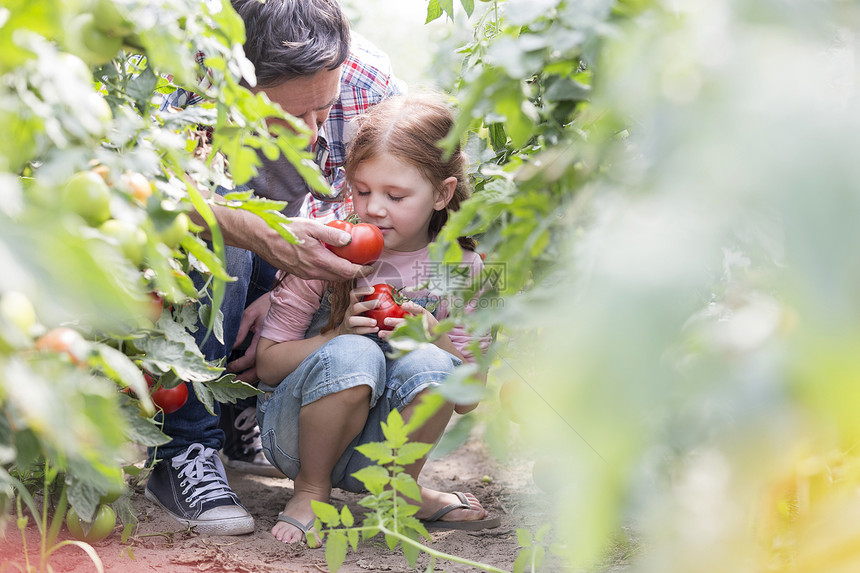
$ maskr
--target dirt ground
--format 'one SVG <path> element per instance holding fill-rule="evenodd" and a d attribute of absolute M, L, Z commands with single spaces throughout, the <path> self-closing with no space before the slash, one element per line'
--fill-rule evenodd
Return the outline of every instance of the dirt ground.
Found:
<path fill-rule="evenodd" d="M 283 545 L 269 533 L 276 516 L 292 493 L 292 482 L 287 479 L 268 478 L 228 471 L 228 481 L 257 521 L 254 534 L 233 537 L 200 535 L 186 531 L 143 496 L 142 487 L 135 491 L 132 500 L 139 513 L 140 526 L 127 545 L 120 542 L 120 529 L 107 539 L 94 545 L 106 571 L 127 573 L 246 572 L 260 573 L 328 571 L 323 550 L 295 544 Z M 530 462 L 507 463 L 504 467 L 488 454 L 479 436 L 474 436 L 460 448 L 442 458 L 428 461 L 420 482 L 437 489 L 473 492 L 490 512 L 502 516 L 502 525 L 496 529 L 479 532 L 449 531 L 432 533 L 431 546 L 436 550 L 511 571 L 519 549 L 516 538 L 516 528 L 535 529 L 549 520 L 550 498 L 533 485 Z M 405 572 L 411 570 L 399 549 L 390 552 L 380 536 L 360 543 L 358 553 L 350 550 L 341 569 L 344 573 L 373 572 Z M 20 537 L 13 521 L 7 525 L 5 540 L 0 540 L 0 571 L 25 570 Z M 56 552 L 50 562 L 55 572 L 84 572 L 97 570 L 80 548 L 67 546 Z M 357 503 L 364 496 L 335 490 L 332 502 L 337 506 L 347 503 L 355 515 L 363 510 Z M 437 559 L 434 571 L 476 571 L 480 569 Z M 32 527 L 27 539 L 31 555 L 38 546 L 37 531 Z M 426 570 L 430 559 L 423 553 L 418 562 L 418 571 Z M 542 571 L 560 570 L 548 562 Z M 64 528 L 60 539 L 69 537 Z M 128 556 L 130 547 L 135 559 Z"/>

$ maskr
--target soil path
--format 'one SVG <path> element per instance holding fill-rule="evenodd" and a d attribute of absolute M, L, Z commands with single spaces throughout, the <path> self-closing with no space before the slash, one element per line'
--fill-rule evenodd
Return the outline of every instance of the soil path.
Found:
<path fill-rule="evenodd" d="M 107 572 L 135 573 L 246 572 L 260 573 L 328 571 L 323 550 L 299 545 L 283 545 L 269 533 L 276 516 L 292 493 L 292 481 L 228 472 L 229 482 L 256 520 L 256 532 L 242 537 L 204 536 L 181 530 L 177 523 L 144 497 L 142 490 L 135 491 L 132 500 L 139 513 L 140 525 L 129 545 L 120 543 L 119 530 L 105 541 L 94 544 Z M 524 526 L 533 530 L 546 520 L 550 508 L 538 506 L 547 499 L 533 486 L 529 464 L 504 468 L 488 454 L 479 437 L 473 436 L 465 445 L 445 457 L 429 461 L 422 475 L 422 484 L 449 491 L 472 491 L 490 512 L 502 516 L 502 525 L 496 529 L 479 532 L 448 531 L 432 533 L 431 546 L 436 550 L 511 571 L 518 552 L 516 529 Z M 390 552 L 380 536 L 361 543 L 357 552 L 350 550 L 340 571 L 347 573 L 412 571 L 399 549 Z M 13 520 L 6 525 L 6 540 L 0 539 L 0 571 L 25 570 L 20 536 Z M 68 546 L 55 553 L 50 563 L 55 572 L 86 572 L 97 570 L 80 549 Z M 364 496 L 335 490 L 332 502 L 337 506 L 347 503 L 355 515 L 363 510 L 357 503 Z M 437 560 L 434 570 L 455 572 L 480 570 L 453 562 Z M 27 533 L 31 556 L 38 545 L 38 537 L 34 527 Z M 418 571 L 426 570 L 430 559 L 422 553 L 418 563 Z M 64 528 L 60 539 L 69 537 Z M 127 554 L 130 546 L 134 559 Z"/>

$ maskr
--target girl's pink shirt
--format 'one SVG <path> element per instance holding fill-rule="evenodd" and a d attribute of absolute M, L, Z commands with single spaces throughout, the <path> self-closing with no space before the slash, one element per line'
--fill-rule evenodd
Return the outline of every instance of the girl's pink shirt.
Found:
<path fill-rule="evenodd" d="M 374 273 L 357 281 L 357 286 L 370 286 L 380 283 L 387 283 L 396 288 L 403 288 L 406 296 L 422 304 L 429 299 L 439 299 L 431 294 L 431 290 L 439 291 L 447 287 L 467 287 L 471 281 L 481 279 L 483 266 L 480 256 L 471 251 L 463 250 L 463 262 L 459 265 L 447 266 L 429 259 L 429 249 L 425 247 L 417 252 L 398 252 L 385 249 L 379 259 L 374 265 Z M 276 342 L 301 340 L 320 306 L 322 296 L 327 286 L 326 281 L 301 279 L 289 274 L 270 294 L 271 306 L 261 331 L 261 336 Z M 468 360 L 472 358 L 466 349 L 467 345 L 476 338 L 459 325 L 447 333 L 453 344 Z M 438 320 L 446 318 L 449 314 L 446 300 L 442 299 L 435 315 Z M 483 352 L 489 347 L 490 335 L 477 337 Z M 474 306 L 474 300 L 466 310 Z M 459 267 L 461 271 L 457 272 L 455 267 Z"/>

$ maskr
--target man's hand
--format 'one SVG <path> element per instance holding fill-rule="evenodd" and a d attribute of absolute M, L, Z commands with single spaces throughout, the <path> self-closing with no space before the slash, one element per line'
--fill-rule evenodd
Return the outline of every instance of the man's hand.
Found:
<path fill-rule="evenodd" d="M 240 346 L 244 341 L 249 333 L 253 333 L 252 341 L 244 355 L 226 364 L 226 371 L 237 373 L 237 378 L 252 385 L 257 382 L 256 365 L 256 350 L 264 320 L 268 313 L 271 302 L 267 293 L 258 298 L 245 309 L 239 328 L 234 348 Z"/>
<path fill-rule="evenodd" d="M 335 255 L 325 247 L 323 243 L 339 246 L 348 244 L 351 240 L 351 236 L 345 232 L 309 219 L 293 218 L 287 229 L 303 243 L 299 244 L 291 244 L 276 235 L 276 239 L 268 241 L 266 245 L 269 252 L 257 251 L 262 257 L 275 266 L 301 278 L 341 281 L 366 274 L 368 268 L 357 265 Z"/>
<path fill-rule="evenodd" d="M 335 255 L 325 247 L 323 243 L 339 246 L 348 244 L 352 238 L 348 233 L 309 219 L 301 218 L 289 218 L 288 230 L 301 242 L 297 244 L 289 243 L 284 239 L 262 219 L 249 212 L 236 210 L 221 206 L 213 206 L 226 244 L 242 248 L 256 253 L 276 268 L 305 279 L 316 279 L 332 281 L 341 281 L 364 275 L 371 271 L 371 267 L 357 265 Z"/>

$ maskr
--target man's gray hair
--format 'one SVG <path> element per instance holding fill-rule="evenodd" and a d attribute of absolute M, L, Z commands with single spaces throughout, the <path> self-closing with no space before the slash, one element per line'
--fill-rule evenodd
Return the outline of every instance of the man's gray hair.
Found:
<path fill-rule="evenodd" d="M 344 62 L 348 54 L 350 43 L 349 23 L 336 0 L 232 0 L 233 7 L 242 18 L 246 29 L 245 53 L 256 69 L 257 87 L 264 88 L 273 87 L 296 77 L 311 76 L 322 70 L 334 70 Z"/>

